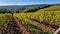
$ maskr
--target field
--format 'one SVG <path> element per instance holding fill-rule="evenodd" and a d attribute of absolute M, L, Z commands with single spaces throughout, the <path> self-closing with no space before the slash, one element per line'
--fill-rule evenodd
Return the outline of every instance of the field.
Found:
<path fill-rule="evenodd" d="M 1 30 L 2 32 L 4 28 L 5 29 L 7 27 L 8 21 L 9 23 L 10 13 L 9 15 L 7 14 L 0 14 L 0 34 L 1 34 Z"/>
<path fill-rule="evenodd" d="M 22 21 L 22 24 L 26 25 L 26 26 L 31 32 L 34 32 L 35 31 L 35 34 L 37 34 L 38 31 L 40 34 L 41 30 L 44 32 L 48 33 L 48 32 L 53 33 L 56 29 L 55 27 L 57 27 L 60 26 L 60 11 L 59 11 L 60 9 L 59 8 L 60 8 L 60 6 L 52 6 L 53 7 L 45 8 L 45 9 L 39 10 L 35 12 L 32 12 L 32 13 L 29 12 L 29 13 L 19 13 L 19 14 L 14 14 L 14 16 L 16 16 L 20 20 Z M 46 29 L 43 31 L 44 27 L 40 26 L 41 24 L 39 23 L 44 22 L 44 21 L 48 23 L 46 24 L 45 25 L 47 25 L 48 27 L 46 27 Z M 37 27 L 38 29 L 36 29 L 33 26 Z M 56 26 L 53 26 L 53 25 L 56 25 Z M 54 10 L 53 8 L 55 8 Z M 59 8 L 56 7 L 59 7 Z M 39 29 L 41 29 L 39 30 Z M 58 11 L 57 10 L 58 10 Z M 40 21 L 40 22 L 39 21 Z M 29 25 L 28 24 L 29 24 Z M 43 24 L 44 25 L 44 24 Z M 33 26 L 32 25 L 33 25 Z M 32 26 L 32 27 L 31 26 Z M 49 28 L 48 27 L 49 27 Z M 50 30 L 49 30 L 50 29 Z"/>
<path fill-rule="evenodd" d="M 15 13 L 2 14 L 0 14 L 0 34 L 53 34 L 60 26 L 60 5 L 56 5 L 56 6 L 45 7 L 41 8 L 40 7 L 38 8 L 34 8 L 33 6 L 33 9 L 29 8 L 26 10 L 26 9 L 22 12 L 18 13 L 14 12 Z M 30 13 L 30 11 L 31 11 L 31 12 Z M 33 11 L 33 12 L 32 13 L 32 11 Z"/>

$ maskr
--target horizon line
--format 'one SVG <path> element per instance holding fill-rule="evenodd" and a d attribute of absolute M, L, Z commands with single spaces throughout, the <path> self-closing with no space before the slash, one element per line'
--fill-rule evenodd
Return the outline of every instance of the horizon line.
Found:
<path fill-rule="evenodd" d="M 29 5 L 40 5 L 38 4 L 20 4 L 22 5 L 18 4 L 1 4 L 0 6 L 8 6 L 13 5 L 11 6 L 16 5 L 20 6 Z M 60 3 L 56 3 L 56 4 L 60 4 Z M 45 5 L 49 5 L 51 4 L 47 4 Z"/>

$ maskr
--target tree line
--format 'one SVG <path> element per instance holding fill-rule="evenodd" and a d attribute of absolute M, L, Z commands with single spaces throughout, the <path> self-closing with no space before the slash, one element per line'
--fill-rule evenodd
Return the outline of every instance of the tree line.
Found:
<path fill-rule="evenodd" d="M 46 8 L 51 6 L 49 5 L 47 6 L 39 6 L 31 7 L 27 7 L 23 10 L 15 9 L 4 8 L 0 8 L 0 14 L 3 13 L 3 14 L 6 13 L 15 13 L 26 12 L 34 12 L 41 9 Z"/>

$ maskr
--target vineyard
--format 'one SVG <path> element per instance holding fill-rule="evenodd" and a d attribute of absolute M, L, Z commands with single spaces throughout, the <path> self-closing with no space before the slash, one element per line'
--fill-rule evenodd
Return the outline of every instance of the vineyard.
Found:
<path fill-rule="evenodd" d="M 9 14 L 0 14 L 0 34 L 1 34 L 1 30 L 2 32 L 4 28 L 5 29 L 6 28 L 9 21 L 10 15 L 12 14 L 7 15 Z"/>
<path fill-rule="evenodd" d="M 32 8 L 28 8 L 24 10 L 26 12 L 16 13 L 6 13 L 2 12 L 5 14 L 0 14 L 0 34 L 53 34 L 60 26 L 60 6 L 59 5 L 57 6 L 53 6 L 45 8 L 44 6 L 44 9 L 39 8 L 41 7 L 37 8 L 38 7 L 35 8 L 30 9 Z M 29 12 L 32 11 L 34 12 Z"/>
<path fill-rule="evenodd" d="M 19 13 L 19 14 L 17 14 L 15 13 L 14 16 L 16 16 L 17 18 L 22 21 L 22 24 L 24 24 L 28 30 L 29 29 L 30 32 L 31 32 L 31 34 L 33 34 L 34 31 L 34 34 L 47 33 L 47 34 L 50 33 L 51 34 L 54 33 L 55 30 L 59 28 L 60 25 L 60 11 L 59 11 L 60 9 L 59 8 L 60 8 L 60 6 L 53 6 L 53 7 L 49 7 L 50 8 L 42 9 L 42 10 L 39 10 L 35 12 L 32 12 L 32 13 Z M 55 9 L 52 9 L 52 8 L 55 8 Z M 41 23 L 42 21 L 43 23 Z M 56 7 L 59 7 L 59 8 Z M 53 11 L 53 10 L 55 10 Z M 57 10 L 59 10 L 57 11 Z M 51 10 L 50 10 L 51 9 Z M 47 25 L 47 26 L 46 26 Z"/>

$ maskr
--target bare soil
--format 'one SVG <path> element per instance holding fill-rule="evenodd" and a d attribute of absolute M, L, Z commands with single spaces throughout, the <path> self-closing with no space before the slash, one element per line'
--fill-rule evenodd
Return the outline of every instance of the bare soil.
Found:
<path fill-rule="evenodd" d="M 10 20 L 7 27 L 2 29 L 1 32 L 1 34 L 30 34 L 30 32 L 17 20 L 19 19 L 16 19 L 13 15 L 10 19 Z"/>
<path fill-rule="evenodd" d="M 39 26 L 37 27 L 39 27 L 44 31 L 46 31 L 50 33 L 54 33 L 60 26 L 57 24 L 50 24 L 50 22 L 49 21 L 45 21 L 44 19 L 44 21 L 40 21 L 37 19 L 29 19 L 32 21 L 38 22 L 39 24 Z"/>

